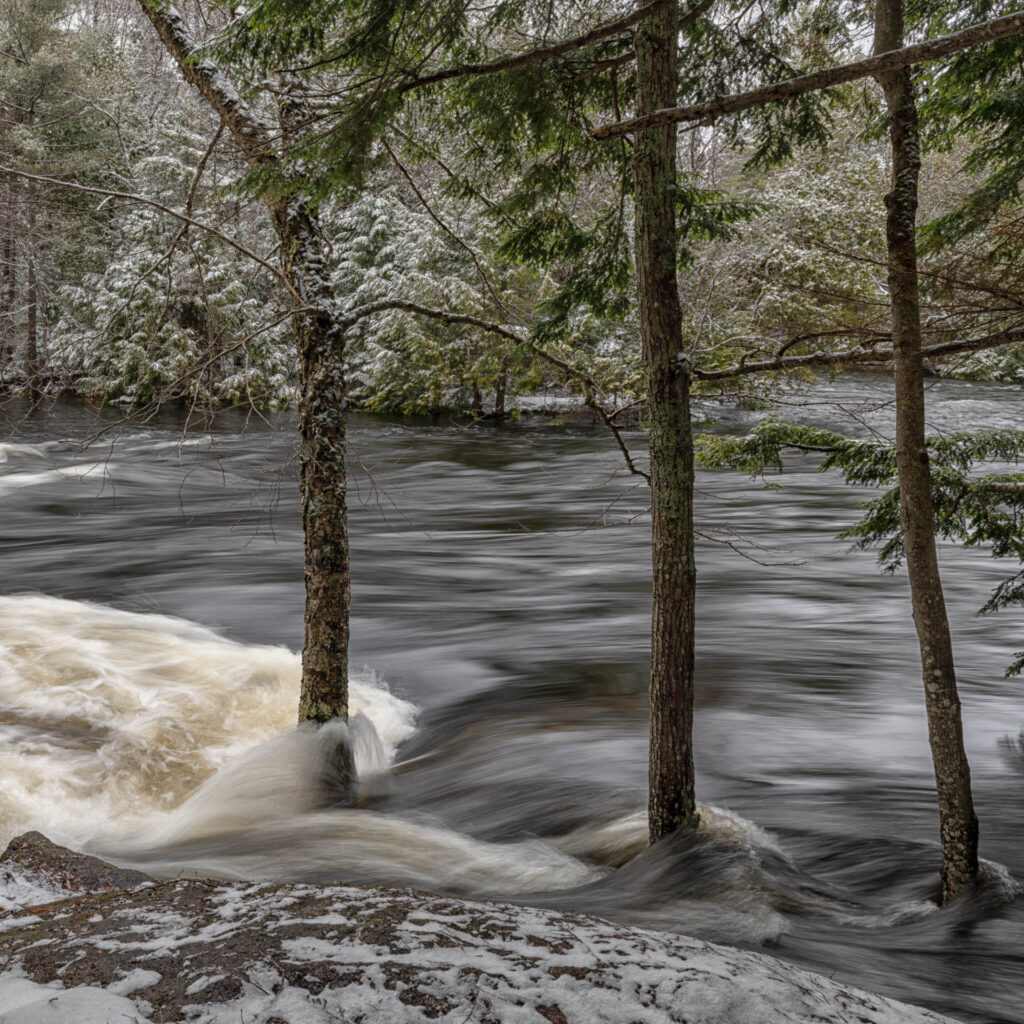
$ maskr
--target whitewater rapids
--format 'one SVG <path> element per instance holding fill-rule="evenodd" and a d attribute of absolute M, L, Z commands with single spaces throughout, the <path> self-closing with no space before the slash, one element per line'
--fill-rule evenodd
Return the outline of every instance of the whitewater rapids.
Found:
<path fill-rule="evenodd" d="M 595 870 L 539 841 L 486 845 L 451 832 L 370 812 L 321 806 L 332 746 L 350 732 L 359 776 L 365 780 L 387 769 L 399 744 L 414 732 L 416 709 L 369 675 L 350 680 L 351 721 L 316 730 L 293 727 L 300 672 L 299 656 L 283 647 L 237 645 L 200 626 L 167 616 L 138 614 L 93 604 L 39 596 L 0 597 L 0 778 L 0 841 L 33 827 L 62 843 L 145 863 L 147 870 L 171 874 L 190 869 L 229 878 L 387 877 L 390 881 L 482 892 L 498 889 L 511 893 L 576 885 L 595 878 Z"/>

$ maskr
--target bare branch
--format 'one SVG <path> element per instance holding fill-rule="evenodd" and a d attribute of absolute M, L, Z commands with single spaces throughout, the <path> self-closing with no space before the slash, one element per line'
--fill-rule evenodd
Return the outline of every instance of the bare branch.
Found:
<path fill-rule="evenodd" d="M 506 338 L 518 344 L 528 344 L 527 338 L 504 326 L 474 315 L 438 309 L 402 299 L 382 299 L 354 308 L 338 319 L 342 330 L 348 330 L 361 320 L 376 313 L 391 310 L 399 310 L 438 320 L 447 324 L 464 324 L 476 327 Z"/>
<path fill-rule="evenodd" d="M 501 299 L 493 285 L 475 250 L 452 228 L 437 213 L 419 188 L 410 172 L 393 151 L 386 138 L 381 137 L 381 143 L 395 166 L 404 178 L 431 219 L 461 248 L 467 253 L 473 263 L 481 282 L 489 293 L 500 311 L 505 312 L 505 304 Z"/>
<path fill-rule="evenodd" d="M 125 200 L 154 208 L 188 225 L 199 229 L 219 239 L 243 255 L 260 265 L 292 291 L 281 271 L 256 253 L 217 229 L 194 219 L 159 202 L 140 195 L 84 185 L 50 177 L 32 174 L 5 166 L 0 166 L 0 173 L 12 175 L 36 182 L 80 192 Z"/>
<path fill-rule="evenodd" d="M 789 100 L 805 94 L 894 70 L 952 55 L 967 49 L 1024 32 L 1024 10 L 989 21 L 952 34 L 847 64 L 821 70 L 738 94 L 684 107 L 664 108 L 645 116 L 598 127 L 593 132 L 594 138 L 603 139 L 650 128 L 662 124 L 676 122 L 712 122 L 720 116 L 737 113 L 756 107 Z"/>
<path fill-rule="evenodd" d="M 1024 496 L 1024 483 L 1018 482 L 987 482 L 980 485 L 980 488 L 985 492 L 1008 497 L 1015 497 Z"/>
<path fill-rule="evenodd" d="M 805 368 L 843 367 L 884 364 L 892 360 L 894 354 L 892 348 L 858 348 L 844 352 L 830 353 L 819 351 L 799 356 L 779 356 L 756 362 L 743 362 L 721 370 L 707 371 L 697 369 L 693 371 L 695 378 L 702 380 L 723 380 L 754 373 Z M 987 350 L 1009 344 L 1024 342 L 1024 328 L 1014 328 L 972 338 L 934 344 L 922 348 L 921 355 L 926 358 L 941 358 L 953 355 Z"/>
<path fill-rule="evenodd" d="M 595 412 L 612 435 L 621 453 L 630 473 L 641 477 L 650 485 L 651 475 L 637 466 L 621 433 L 621 429 L 596 397 L 597 384 L 589 376 L 547 351 L 537 348 L 537 354 L 578 381 L 582 388 L 585 404 Z"/>
<path fill-rule="evenodd" d="M 359 321 L 376 313 L 391 310 L 399 310 L 441 321 L 446 324 L 464 324 L 476 327 L 505 338 L 519 345 L 529 345 L 536 355 L 557 368 L 580 384 L 586 405 L 596 413 L 613 436 L 629 471 L 650 482 L 650 475 L 637 466 L 621 434 L 621 430 L 612 417 L 598 400 L 595 394 L 599 389 L 595 381 L 585 373 L 554 354 L 532 343 L 530 339 L 502 325 L 477 316 L 438 309 L 410 301 L 398 299 L 382 299 L 353 309 L 340 320 L 342 330 L 347 331 Z"/>
<path fill-rule="evenodd" d="M 923 347 L 921 353 L 925 358 L 941 358 L 947 356 L 987 350 L 1007 344 L 1018 343 L 1024 341 L 1024 328 L 1017 328 L 997 332 L 969 339 L 954 341 Z"/>

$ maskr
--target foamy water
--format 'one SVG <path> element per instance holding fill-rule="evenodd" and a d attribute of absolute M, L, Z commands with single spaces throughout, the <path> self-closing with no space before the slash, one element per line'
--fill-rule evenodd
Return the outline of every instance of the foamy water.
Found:
<path fill-rule="evenodd" d="M 231 878 L 349 879 L 509 894 L 578 885 L 598 877 L 597 869 L 541 841 L 487 844 L 440 827 L 362 810 L 332 809 L 331 751 L 339 743 L 351 743 L 362 784 L 387 771 L 398 745 L 415 730 L 416 708 L 369 674 L 350 680 L 350 721 L 331 723 L 321 729 L 294 726 L 301 661 L 295 653 L 280 647 L 241 645 L 179 618 L 126 612 L 100 605 L 41 596 L 0 597 L 0 741 L 0 826 L 2 842 L 27 829 L 38 829 L 57 841 L 91 849 L 167 876 L 187 871 Z"/>
<path fill-rule="evenodd" d="M 2 698 L 2 838 L 30 829 L 165 877 L 188 873 L 224 878 L 380 882 L 507 898 L 598 885 L 596 898 L 603 901 L 602 881 L 646 846 L 646 824 L 642 814 L 599 820 L 549 840 L 483 841 L 441 824 L 428 805 L 396 815 L 371 809 L 388 792 L 388 772 L 400 744 L 415 732 L 416 708 L 369 674 L 351 680 L 351 718 L 322 728 L 294 727 L 300 667 L 298 655 L 282 647 L 241 645 L 179 618 L 122 611 L 93 603 L 27 595 L 0 598 L 0 694 Z M 734 890 L 730 905 L 682 892 L 654 915 L 639 913 L 639 919 L 666 926 L 685 922 L 705 933 L 767 938 L 785 931 L 785 922 L 775 910 L 761 856 L 785 857 L 773 839 L 751 823 L 718 808 L 703 808 L 703 843 L 717 843 L 742 865 L 719 888 Z M 352 745 L 360 778 L 356 807 L 334 806 L 341 792 L 332 782 L 332 752 L 339 742 Z M 416 759 L 401 766 L 403 775 L 416 770 Z"/>
<path fill-rule="evenodd" d="M 39 596 L 0 597 L 0 778 L 0 840 L 36 827 L 59 841 L 98 844 L 163 825 L 164 818 L 221 768 L 249 753 L 221 783 L 233 807 L 196 813 L 197 820 L 221 814 L 226 822 L 266 816 L 274 803 L 294 811 L 309 808 L 309 779 L 318 771 L 319 743 L 312 735 L 294 728 L 300 668 L 299 656 L 283 647 L 235 644 L 202 627 L 174 617 L 127 612 L 96 604 Z M 369 675 L 351 680 L 351 711 L 373 723 L 355 743 L 358 767 L 363 776 L 387 767 L 398 744 L 414 730 L 415 708 Z M 251 752 L 265 743 L 262 755 Z"/>

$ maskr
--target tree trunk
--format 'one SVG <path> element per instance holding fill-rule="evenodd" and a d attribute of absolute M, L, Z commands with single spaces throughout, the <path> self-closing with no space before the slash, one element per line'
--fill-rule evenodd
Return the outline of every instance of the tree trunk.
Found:
<path fill-rule="evenodd" d="M 38 322 L 37 318 L 38 306 L 38 292 L 35 256 L 31 249 L 32 242 L 30 238 L 27 243 L 30 247 L 27 264 L 26 315 L 27 319 L 26 330 L 25 359 L 26 375 L 32 388 L 40 371 L 38 349 Z"/>
<path fill-rule="evenodd" d="M 11 347 L 11 343 L 14 333 L 14 322 L 17 294 L 17 285 L 15 237 L 15 180 L 13 176 L 7 175 L 5 185 L 4 232 L 2 255 L 3 266 L 2 270 L 3 282 L 0 292 L 0 358 L 0 373 L 4 370 Z"/>
<path fill-rule="evenodd" d="M 634 154 L 636 266 L 640 324 L 647 381 L 652 509 L 653 590 L 650 704 L 649 834 L 652 842 L 681 827 L 697 826 L 692 744 L 695 577 L 693 518 L 693 449 L 689 402 L 690 372 L 682 347 L 676 248 L 676 126 L 668 123 L 637 134 Z M 637 1 L 652 12 L 635 31 L 638 117 L 676 104 L 678 6 L 671 0 Z"/>
<path fill-rule="evenodd" d="M 499 373 L 495 391 L 494 414 L 494 418 L 499 421 L 504 419 L 506 410 L 507 376 L 507 370 L 503 368 Z"/>
<path fill-rule="evenodd" d="M 305 551 L 305 634 L 298 720 L 322 722 L 348 716 L 348 661 L 350 582 L 346 508 L 345 446 L 346 412 L 344 364 L 345 344 L 315 209 L 280 193 L 271 184 L 263 197 L 280 243 L 282 271 L 298 308 L 293 319 L 300 363 L 299 391 L 300 473 Z M 213 107 L 249 165 L 275 177 L 283 171 L 275 154 L 280 130 L 274 130 L 229 86 L 219 69 L 206 58 L 192 39 L 180 11 L 168 4 L 139 0 L 142 8 L 185 77 Z M 346 781 L 353 775 L 350 751 L 338 748 Z M 288 131 L 288 109 L 282 109 L 282 128 Z"/>
<path fill-rule="evenodd" d="M 914 617 L 919 640 L 930 742 L 938 792 L 942 856 L 942 903 L 976 880 L 978 871 L 978 824 L 973 807 L 969 767 L 964 746 L 960 703 L 957 690 L 951 638 L 938 565 L 932 509 L 931 473 L 925 443 L 925 406 L 916 245 L 916 220 L 920 163 L 918 116 L 911 73 L 905 69 L 880 75 L 889 115 L 893 166 L 893 188 L 887 195 L 887 237 L 896 394 L 896 449 L 902 525 Z M 878 0 L 874 46 L 876 54 L 903 46 L 903 0 Z"/>
<path fill-rule="evenodd" d="M 30 390 L 33 394 L 38 391 L 38 378 L 40 370 L 38 340 L 38 286 L 36 256 L 36 235 L 37 217 L 35 205 L 36 193 L 35 182 L 29 181 L 27 191 L 27 235 L 25 242 L 27 253 L 26 282 L 26 309 L 27 317 L 25 355 L 25 366 Z"/>
<path fill-rule="evenodd" d="M 300 360 L 300 479 L 305 551 L 305 639 L 303 651 L 303 673 L 298 712 L 299 721 L 325 722 L 348 714 L 348 665 L 350 577 L 346 498 L 346 431 L 345 336 L 336 319 L 333 290 L 323 262 L 319 230 L 309 211 L 271 202 L 274 226 L 282 242 L 283 270 L 297 292 L 304 296 L 310 311 L 296 313 L 293 320 Z"/>

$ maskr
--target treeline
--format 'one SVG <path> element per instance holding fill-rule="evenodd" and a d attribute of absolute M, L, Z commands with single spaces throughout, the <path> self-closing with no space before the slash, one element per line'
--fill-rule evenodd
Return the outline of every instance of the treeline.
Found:
<path fill-rule="evenodd" d="M 896 441 L 876 447 L 779 423 L 699 451 L 708 462 L 762 472 L 789 450 L 821 452 L 853 481 L 889 488 L 857 534 L 909 573 L 939 801 L 943 902 L 978 882 L 978 842 L 950 635 L 936 553 L 936 533 L 1019 557 L 1024 476 L 995 471 L 976 487 L 975 464 L 1019 460 L 1024 436 L 1014 431 L 939 447 L 925 435 L 924 372 L 930 364 L 1014 380 L 1024 331 L 1020 291 L 1023 13 L 989 4 L 879 1 L 870 9 L 822 2 L 501 2 L 480 9 L 458 0 L 256 0 L 241 13 L 224 6 L 147 1 L 6 9 L 2 50 L 6 292 L 2 312 L 5 373 L 29 392 L 60 385 L 146 409 L 167 400 L 298 404 L 307 619 L 299 719 L 319 723 L 346 716 L 349 586 L 345 477 L 346 409 L 508 408 L 511 397 L 553 380 L 580 394 L 612 431 L 630 469 L 650 484 L 652 527 L 651 763 L 649 813 L 651 842 L 699 825 L 692 751 L 695 591 L 693 394 L 765 394 L 822 370 L 891 365 L 895 377 Z M 649 441 L 646 468 L 631 453 L 616 422 L 622 399 L 643 406 Z M 1016 576 L 994 598 L 997 604 L 1024 598 Z"/>
<path fill-rule="evenodd" d="M 200 404 L 278 406 L 295 401 L 297 374 L 288 290 L 269 268 L 277 243 L 242 159 L 210 107 L 184 85 L 137 6 L 122 0 L 12 0 L 0 13 L 0 255 L 0 374 L 8 389 L 70 390 L 100 400 L 142 405 L 174 399 Z M 529 153 L 525 131 L 548 132 L 543 109 L 512 111 L 522 123 L 504 140 L 482 121 L 479 135 L 437 128 L 437 98 L 424 86 L 408 90 L 409 108 L 373 141 L 362 167 L 318 198 L 332 284 L 350 308 L 394 296 L 519 327 L 579 373 L 486 331 L 391 313 L 361 324 L 348 343 L 352 401 L 370 410 L 412 412 L 446 409 L 503 414 L 518 396 L 554 382 L 580 394 L 587 376 L 598 396 L 626 404 L 641 399 L 640 348 L 628 250 L 635 225 L 620 160 L 590 155 L 560 183 L 566 201 L 525 212 L 514 178 Z M 878 88 L 869 77 L 841 86 L 791 127 L 758 117 L 697 124 L 679 138 L 679 192 L 687 223 L 679 284 L 685 340 L 709 370 L 776 351 L 841 350 L 887 337 L 884 223 L 878 207 L 889 161 Z M 921 259 L 922 299 L 930 338 L 947 341 L 1014 325 L 1021 303 L 1022 231 L 1012 181 L 995 190 L 974 142 L 995 130 L 972 109 L 955 118 L 926 106 L 921 204 L 926 233 Z M 726 6 L 703 13 L 692 25 L 704 68 L 684 73 L 679 95 L 736 90 L 762 72 L 777 77 L 857 57 L 864 31 L 850 13 L 808 4 L 782 17 L 765 8 L 739 13 Z M 629 65 L 622 61 L 596 73 L 570 70 L 579 48 L 545 61 L 543 75 L 551 100 L 592 126 L 632 101 Z M 1024 381 L 1020 346 L 1010 345 L 933 360 L 941 372 L 989 380 Z M 204 45 L 223 46 L 234 30 L 227 10 L 213 6 L 191 12 Z M 323 124 L 345 71 L 316 68 L 312 117 Z M 556 13 L 562 24 L 580 26 L 615 15 L 609 5 L 575 5 Z M 481 53 L 504 53 L 511 26 L 498 19 L 475 44 Z M 480 81 L 480 96 L 515 89 L 513 69 Z M 952 10 L 916 31 L 958 24 L 964 13 Z M 530 188 L 557 169 L 544 159 Z M 274 91 L 263 82 L 257 103 L 269 103 Z M 542 141 L 568 151 L 569 137 Z M 230 59 L 241 72 L 245 59 L 236 48 Z"/>

